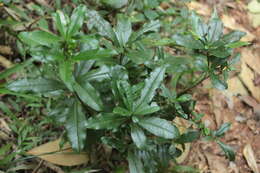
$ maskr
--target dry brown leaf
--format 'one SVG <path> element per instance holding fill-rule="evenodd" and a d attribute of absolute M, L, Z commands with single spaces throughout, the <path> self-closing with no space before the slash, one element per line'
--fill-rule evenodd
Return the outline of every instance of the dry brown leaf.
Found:
<path fill-rule="evenodd" d="M 225 166 L 225 164 L 221 159 L 221 158 L 208 152 L 205 152 L 205 157 L 206 155 L 209 165 L 210 169 L 210 173 L 228 173 L 228 169 L 226 164 Z"/>
<path fill-rule="evenodd" d="M 0 55 L 0 64 L 6 68 L 10 68 L 12 65 L 12 64 L 9 60 L 4 57 Z"/>
<path fill-rule="evenodd" d="M 187 5 L 190 10 L 194 10 L 199 14 L 205 16 L 210 16 L 211 14 L 211 9 L 208 5 L 194 1 L 191 1 L 191 2 L 187 4 Z"/>
<path fill-rule="evenodd" d="M 243 37 L 242 37 L 241 41 L 246 41 L 250 42 L 254 40 L 255 38 L 255 36 L 249 31 L 241 25 L 240 24 L 236 22 L 235 18 L 231 17 L 233 16 L 226 15 L 222 15 L 221 18 L 223 23 L 225 27 L 233 30 L 237 30 L 242 31 L 247 33 L 247 35 Z"/>
<path fill-rule="evenodd" d="M 37 156 L 42 159 L 51 163 L 64 166 L 73 166 L 82 164 L 87 163 L 89 159 L 86 153 L 75 154 L 72 149 L 69 143 L 66 143 L 63 148 L 64 149 L 60 150 L 59 143 L 60 143 L 60 139 L 54 141 L 52 141 L 39 146 L 27 152 L 27 154 Z M 50 154 L 47 153 L 52 153 Z"/>
<path fill-rule="evenodd" d="M 3 54 L 8 55 L 12 55 L 13 53 L 10 47 L 8 46 L 0 45 L 0 53 Z"/>
<path fill-rule="evenodd" d="M 239 75 L 241 79 L 248 89 L 252 94 L 253 97 L 259 102 L 260 102 L 260 87 L 255 86 L 254 81 L 254 75 L 255 77 L 254 73 L 242 59 L 241 70 L 240 75 Z"/>
<path fill-rule="evenodd" d="M 252 49 L 247 48 L 246 49 L 242 49 L 241 54 L 241 61 L 247 62 L 245 63 L 247 64 L 256 72 L 260 74 L 260 57 L 251 50 Z"/>
<path fill-rule="evenodd" d="M 227 84 L 228 82 L 228 88 L 227 92 L 228 92 L 235 96 L 240 95 L 245 96 L 243 95 L 248 95 L 248 93 L 246 89 L 238 77 L 234 77 L 229 79 L 228 78 Z"/>
<path fill-rule="evenodd" d="M 259 173 L 259 172 L 255 158 L 253 150 L 251 145 L 249 144 L 248 144 L 244 147 L 243 152 L 243 154 L 246 159 L 247 162 L 249 166 L 252 170 L 254 173 Z"/>

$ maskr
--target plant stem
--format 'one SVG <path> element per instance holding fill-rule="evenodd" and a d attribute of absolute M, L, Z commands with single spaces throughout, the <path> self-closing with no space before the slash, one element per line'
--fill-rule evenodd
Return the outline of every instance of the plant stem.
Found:
<path fill-rule="evenodd" d="M 177 96 L 180 96 L 186 93 L 191 90 L 197 86 L 209 77 L 210 76 L 206 73 L 202 73 L 204 74 L 190 86 L 187 88 L 186 88 L 177 94 Z"/>

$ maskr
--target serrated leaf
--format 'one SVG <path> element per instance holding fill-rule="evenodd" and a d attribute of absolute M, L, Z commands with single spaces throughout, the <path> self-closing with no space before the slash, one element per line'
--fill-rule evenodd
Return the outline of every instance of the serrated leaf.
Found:
<path fill-rule="evenodd" d="M 217 142 L 221 148 L 224 152 L 226 156 L 227 156 L 230 161 L 234 161 L 235 159 L 235 153 L 233 149 L 234 148 L 232 148 L 228 145 L 225 144 L 220 141 L 217 141 Z"/>
<path fill-rule="evenodd" d="M 83 113 L 81 105 L 79 101 L 75 101 L 71 107 L 70 106 L 69 110 L 66 123 L 65 125 L 68 135 L 68 137 L 73 149 L 77 150 L 75 151 L 80 151 L 84 148 L 85 144 L 86 136 L 86 126 L 85 128 L 86 118 L 84 113 Z"/>
<path fill-rule="evenodd" d="M 21 32 L 18 36 L 22 42 L 23 41 L 26 44 L 30 46 L 37 46 L 42 45 L 46 46 L 51 47 L 51 45 L 56 44 L 60 41 L 60 38 L 57 36 L 49 32 L 38 30 L 37 31 L 27 32 Z"/>
<path fill-rule="evenodd" d="M 151 133 L 157 136 L 162 137 L 168 139 L 173 139 L 178 137 L 179 135 L 179 131 L 177 127 L 168 121 L 167 120 L 155 117 L 151 117 L 147 118 L 144 118 L 140 120 L 139 120 L 138 124 L 145 129 Z"/>
<path fill-rule="evenodd" d="M 55 23 L 55 25 L 57 29 L 63 37 L 64 38 L 66 38 L 67 30 L 69 22 L 69 19 L 67 15 L 62 12 L 63 11 L 58 10 L 57 12 L 52 15 Z"/>
<path fill-rule="evenodd" d="M 225 135 L 223 134 L 230 129 L 231 125 L 231 123 L 226 123 L 222 124 L 220 128 L 216 131 L 215 131 L 214 135 L 218 137 L 223 136 L 221 135 Z"/>
<path fill-rule="evenodd" d="M 90 118 L 88 119 L 86 124 L 85 125 L 87 128 L 92 129 L 115 129 L 119 127 L 126 119 L 127 121 L 126 117 L 125 117 L 110 113 L 102 113 L 98 115 Z"/>
<path fill-rule="evenodd" d="M 195 140 L 199 138 L 200 134 L 200 132 L 198 131 L 189 131 L 185 133 L 178 137 L 175 141 L 177 143 L 181 143 L 181 144 L 185 143 L 189 143 L 194 141 Z"/>
<path fill-rule="evenodd" d="M 127 158 L 129 166 L 129 169 L 130 173 L 144 173 L 143 163 L 142 163 L 141 159 L 132 152 L 130 151 L 128 151 L 128 155 Z"/>
<path fill-rule="evenodd" d="M 140 149 L 143 149 L 145 147 L 146 141 L 146 137 L 142 129 L 135 125 L 132 125 L 131 128 L 131 137 L 136 146 Z"/>
<path fill-rule="evenodd" d="M 21 92 L 32 91 L 38 93 L 44 93 L 58 90 L 65 89 L 65 86 L 61 83 L 60 82 L 55 80 L 42 78 L 37 78 L 39 79 L 23 79 L 17 80 L 7 84 L 6 87 L 10 90 L 17 92 Z"/>
<path fill-rule="evenodd" d="M 120 15 L 119 14 L 117 18 L 118 22 L 117 20 L 117 25 L 115 29 L 115 34 L 119 44 L 122 47 L 124 47 L 128 41 L 131 35 L 132 31 L 132 26 L 130 21 L 129 18 L 121 14 Z"/>
<path fill-rule="evenodd" d="M 81 52 L 78 54 L 72 57 L 73 60 L 94 60 L 98 59 L 111 57 L 118 54 L 117 53 L 115 50 L 108 49 L 98 50 L 100 49 L 95 49 L 93 50 L 88 50 Z"/>
<path fill-rule="evenodd" d="M 145 103 L 142 105 L 136 110 L 135 110 L 134 114 L 137 115 L 145 115 L 154 113 L 160 110 L 160 107 L 154 102 L 149 105 L 146 103 Z"/>
<path fill-rule="evenodd" d="M 150 77 L 145 80 L 145 85 L 141 92 L 141 96 L 139 100 L 138 100 L 136 105 L 135 106 L 135 110 L 139 109 L 139 107 L 145 103 L 149 103 L 152 99 L 154 96 L 156 89 L 159 88 L 160 85 L 164 78 L 165 68 L 166 67 L 157 67 L 159 68 L 155 68 L 155 69 L 152 73 L 151 71 Z"/>
<path fill-rule="evenodd" d="M 102 102 L 100 96 L 98 92 L 89 82 L 86 81 L 82 84 L 80 84 L 76 82 L 74 83 L 73 87 L 75 91 L 79 97 L 82 101 L 93 109 L 97 111 L 101 111 L 103 109 Z"/>
<path fill-rule="evenodd" d="M 67 33 L 67 37 L 69 38 L 74 35 L 76 34 L 83 24 L 84 19 L 86 10 L 86 6 L 82 5 L 79 6 L 73 10 L 72 17 L 71 15 L 70 23 L 68 27 Z"/>

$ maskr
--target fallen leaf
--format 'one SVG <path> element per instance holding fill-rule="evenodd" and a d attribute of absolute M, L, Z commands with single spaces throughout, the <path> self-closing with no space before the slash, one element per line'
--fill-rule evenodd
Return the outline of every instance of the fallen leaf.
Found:
<path fill-rule="evenodd" d="M 227 166 L 220 157 L 212 154 L 208 152 L 205 152 L 205 155 L 208 161 L 209 166 L 210 168 L 210 172 L 213 173 L 228 173 L 228 169 Z"/>
<path fill-rule="evenodd" d="M 6 68 L 10 68 L 12 65 L 11 61 L 10 61 L 3 56 L 0 55 L 0 64 L 4 66 Z"/>
<path fill-rule="evenodd" d="M 256 0 L 252 0 L 248 5 L 248 10 L 252 13 L 260 13 L 260 2 L 259 2 Z"/>
<path fill-rule="evenodd" d="M 249 144 L 248 144 L 244 147 L 243 152 L 243 154 L 246 159 L 247 162 L 249 166 L 252 170 L 254 173 L 259 173 L 259 172 L 255 158 L 253 150 L 251 145 Z"/>
<path fill-rule="evenodd" d="M 249 17 L 252 23 L 252 25 L 255 29 L 256 28 L 259 26 L 260 26 L 260 13 L 255 13 L 257 14 L 251 13 L 249 13 Z"/>
<path fill-rule="evenodd" d="M 87 163 L 89 159 L 86 153 L 80 153 L 78 154 L 73 151 L 69 143 L 66 143 L 62 149 L 61 150 L 59 146 L 60 140 L 60 139 L 53 141 L 52 141 L 39 146 L 27 152 L 27 154 L 36 156 L 44 160 L 54 164 L 65 166 L 73 166 L 82 164 Z"/>
<path fill-rule="evenodd" d="M 241 67 L 241 71 L 239 75 L 239 76 L 244 84 L 245 84 L 247 88 L 251 93 L 254 98 L 259 102 L 260 102 L 260 87 L 255 86 L 254 81 L 255 75 L 253 70 L 249 68 L 246 62 L 242 59 Z"/>
<path fill-rule="evenodd" d="M 200 3 L 195 1 L 191 1 L 191 2 L 187 4 L 187 5 L 190 10 L 194 10 L 199 14 L 205 16 L 210 16 L 211 14 L 211 8 L 207 5 L 204 3 Z"/>
<path fill-rule="evenodd" d="M 223 23 L 225 27 L 233 30 L 237 30 L 242 31 L 247 33 L 247 35 L 243 37 L 242 37 L 241 41 L 245 41 L 250 42 L 254 40 L 255 38 L 255 36 L 249 31 L 241 25 L 240 24 L 236 22 L 235 18 L 231 17 L 233 16 L 226 15 L 222 15 L 221 18 Z"/>
<path fill-rule="evenodd" d="M 231 93 L 233 96 L 242 95 L 248 95 L 248 93 L 246 89 L 238 77 L 234 77 L 229 79 L 228 78 L 227 84 L 228 82 L 228 88 L 227 92 Z"/>
<path fill-rule="evenodd" d="M 10 47 L 8 46 L 0 45 L 0 53 L 3 54 L 8 55 L 12 55 L 13 53 Z"/>

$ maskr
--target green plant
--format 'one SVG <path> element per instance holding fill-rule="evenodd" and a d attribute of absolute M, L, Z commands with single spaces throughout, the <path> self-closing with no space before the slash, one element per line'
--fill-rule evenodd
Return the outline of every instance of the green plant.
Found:
<path fill-rule="evenodd" d="M 230 160 L 234 160 L 234 151 L 218 139 L 229 129 L 230 124 L 225 124 L 216 131 L 208 129 L 201 120 L 203 115 L 194 111 L 195 102 L 189 92 L 204 80 L 210 78 L 214 87 L 221 89 L 227 89 L 226 82 L 231 66 L 239 58 L 239 54 L 233 56 L 233 48 L 242 46 L 246 43 L 238 41 L 245 33 L 236 31 L 223 35 L 223 24 L 222 24 L 215 11 L 208 23 L 204 23 L 195 13 L 190 14 L 189 10 L 176 11 L 156 9 L 160 1 L 154 1 L 154 6 L 150 7 L 145 5 L 139 10 L 135 4 L 128 5 L 124 4 L 114 7 L 112 1 L 94 2 L 98 10 L 104 2 L 108 7 L 108 12 L 112 7 L 112 14 L 104 13 L 104 18 L 99 12 L 84 5 L 79 5 L 72 13 L 70 17 L 59 10 L 51 15 L 56 29 L 50 30 L 43 29 L 19 33 L 19 39 L 26 47 L 33 60 L 40 64 L 26 77 L 15 81 L 8 82 L 2 90 L 6 93 L 24 97 L 32 94 L 48 101 L 49 105 L 49 115 L 57 124 L 65 126 L 67 137 L 75 151 L 86 150 L 95 153 L 98 147 L 92 145 L 101 145 L 108 146 L 117 151 L 117 157 L 127 159 L 130 173 L 155 172 L 166 172 L 170 171 L 169 162 L 174 161 L 181 154 L 181 150 L 176 147 L 177 144 L 189 143 L 201 137 L 217 142 Z M 172 15 L 176 15 L 183 20 L 187 17 L 184 24 L 174 33 L 168 32 L 171 27 L 169 23 L 164 23 L 164 19 Z M 179 128 L 173 120 L 178 117 L 190 121 L 193 126 L 184 133 L 180 133 Z M 174 49 L 174 54 L 167 52 L 167 48 Z M 4 78 L 14 72 L 9 69 L 9 73 L 5 73 Z M 134 17 L 129 17 L 131 13 L 135 13 Z M 138 15 L 145 17 L 139 20 Z"/>

